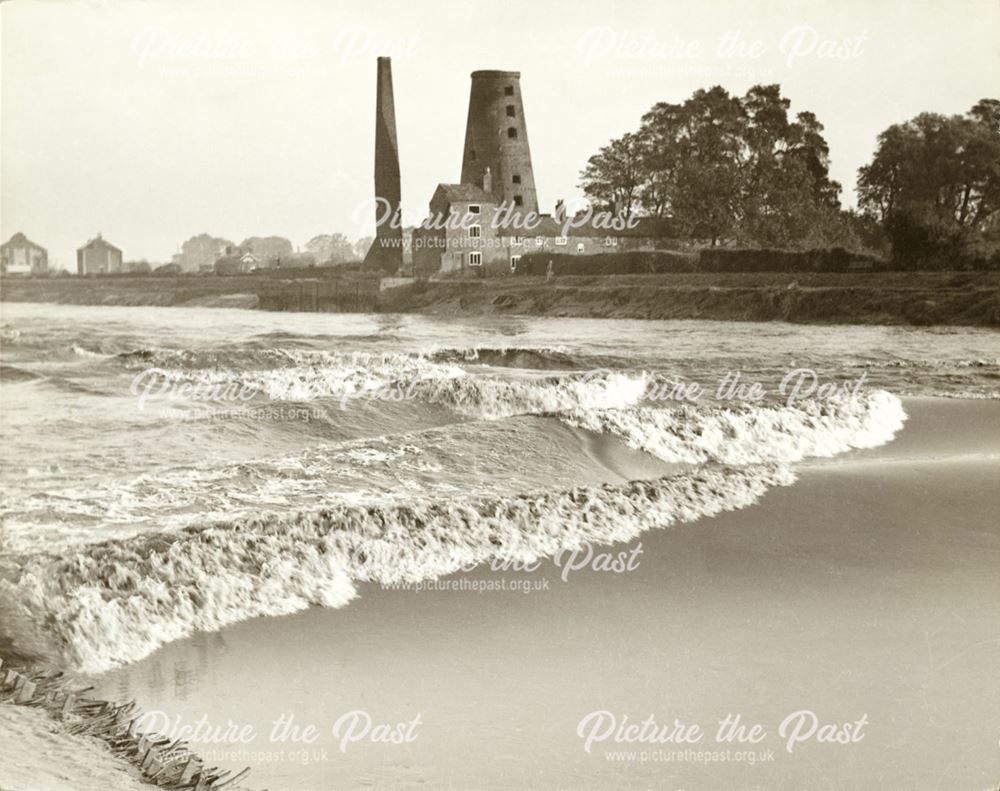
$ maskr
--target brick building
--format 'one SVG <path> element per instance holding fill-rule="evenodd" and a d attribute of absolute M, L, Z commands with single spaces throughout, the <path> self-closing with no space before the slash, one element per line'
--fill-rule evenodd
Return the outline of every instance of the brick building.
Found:
<path fill-rule="evenodd" d="M 468 184 L 440 184 L 431 199 L 429 220 L 424 226 L 414 230 L 412 246 L 415 275 L 422 277 L 455 273 L 480 273 L 493 275 L 515 271 L 522 254 L 547 252 L 584 256 L 606 253 L 670 248 L 674 235 L 669 220 L 651 218 L 634 218 L 631 227 L 609 230 L 598 216 L 566 218 L 559 207 L 554 215 L 517 215 L 510 211 L 509 204 L 498 204 L 495 198 L 483 188 Z"/>
<path fill-rule="evenodd" d="M 79 275 L 122 273 L 123 269 L 123 262 L 122 251 L 102 238 L 100 232 L 96 237 L 77 250 L 77 271 Z"/>
<path fill-rule="evenodd" d="M 47 250 L 27 239 L 23 233 L 17 232 L 0 249 L 0 267 L 4 274 L 42 274 L 48 271 Z"/>

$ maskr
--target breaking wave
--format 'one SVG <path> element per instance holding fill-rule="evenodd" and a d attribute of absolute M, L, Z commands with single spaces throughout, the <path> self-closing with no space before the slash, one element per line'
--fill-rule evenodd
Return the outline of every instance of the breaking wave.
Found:
<path fill-rule="evenodd" d="M 432 402 L 445 404 L 464 414 L 478 418 L 495 419 L 526 414 L 540 414 L 573 410 L 621 408 L 639 403 L 644 396 L 647 386 L 647 377 L 643 374 L 636 375 L 608 372 L 598 372 L 580 377 L 569 377 L 516 380 L 470 376 L 439 382 L 423 384 L 419 389 L 423 397 Z"/>
<path fill-rule="evenodd" d="M 641 401 L 649 377 L 643 373 L 626 374 L 600 370 L 585 373 L 509 379 L 481 374 L 470 374 L 457 365 L 434 362 L 422 356 L 393 353 L 323 353 L 320 358 L 310 357 L 317 353 L 281 352 L 279 359 L 269 350 L 269 359 L 292 361 L 292 365 L 248 370 L 208 367 L 169 367 L 158 369 L 166 380 L 195 382 L 209 392 L 235 384 L 248 391 L 261 394 L 273 401 L 309 401 L 321 398 L 339 398 L 344 405 L 355 400 L 388 401 L 418 400 L 447 406 L 466 416 L 494 419 L 518 415 L 577 409 L 601 409 L 631 406 Z M 155 363 L 166 363 L 164 356 L 158 355 L 148 359 Z M 315 360 L 309 364 L 301 364 L 304 359 Z M 198 357 L 199 366 L 207 361 Z"/>
<path fill-rule="evenodd" d="M 163 644 L 200 631 L 211 631 L 251 617 L 292 613 L 313 604 L 340 608 L 358 595 L 358 583 L 399 584 L 439 577 L 499 557 L 527 563 L 586 542 L 608 544 L 630 540 L 644 531 L 683 523 L 751 505 L 770 488 L 794 482 L 789 462 L 884 444 L 898 431 L 906 417 L 898 398 L 880 390 L 867 396 L 773 408 L 577 409 L 556 415 L 571 425 L 620 437 L 631 446 L 672 462 L 697 463 L 698 468 L 659 479 L 512 495 L 471 495 L 442 499 L 420 494 L 407 501 L 345 496 L 330 497 L 324 508 L 296 513 L 270 513 L 165 532 L 139 534 L 69 549 L 60 555 L 37 554 L 24 557 L 15 576 L 0 580 L 0 638 L 84 672 L 97 672 L 144 657 Z M 511 396 L 509 391 L 483 403 L 481 391 L 473 391 L 477 411 Z"/>
<path fill-rule="evenodd" d="M 901 400 L 887 391 L 876 391 L 863 396 L 817 401 L 805 401 L 791 407 L 744 407 L 728 409 L 709 409 L 684 406 L 673 409 L 646 409 L 587 411 L 577 410 L 559 415 L 563 420 L 576 427 L 614 435 L 624 440 L 630 447 L 650 453 L 667 462 L 745 464 L 778 462 L 791 463 L 810 457 L 829 457 L 853 449 L 877 447 L 891 440 L 902 427 L 906 417 Z"/>
<path fill-rule="evenodd" d="M 358 582 L 415 582 L 452 573 L 498 556 L 528 562 L 586 542 L 611 543 L 630 540 L 645 530 L 664 527 L 748 506 L 772 486 L 790 484 L 795 478 L 786 467 L 766 465 L 753 468 L 707 466 L 689 474 L 655 480 L 503 497 L 456 498 L 447 502 L 419 499 L 407 504 L 333 502 L 323 510 L 286 516 L 272 515 L 168 533 L 148 534 L 86 546 L 69 557 L 34 556 L 22 562 L 17 580 L 0 579 L 0 621 L 7 640 L 83 672 L 98 672 L 145 657 L 161 645 L 201 630 L 214 630 L 256 616 L 289 614 L 313 604 L 339 608 L 356 596 Z"/>

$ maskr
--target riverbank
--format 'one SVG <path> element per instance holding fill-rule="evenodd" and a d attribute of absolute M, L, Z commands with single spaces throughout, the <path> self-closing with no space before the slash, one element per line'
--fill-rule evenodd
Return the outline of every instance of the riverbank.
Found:
<path fill-rule="evenodd" d="M 1000 326 L 1000 272 L 889 272 L 881 273 L 700 273 L 556 278 L 512 277 L 422 281 L 359 296 L 357 280 L 338 287 L 330 277 L 279 276 L 213 276 L 3 279 L 2 300 L 67 304 L 186 306 L 255 308 L 271 306 L 293 311 L 332 310 L 343 312 L 416 313 L 453 316 L 521 315 L 593 318 L 659 319 L 698 319 L 836 324 Z M 322 292 L 324 288 L 332 292 L 325 304 Z"/>
<path fill-rule="evenodd" d="M 444 315 L 530 315 L 564 317 L 643 319 L 699 319 L 745 321 L 783 321 L 791 323 L 1000 326 L 999 277 L 993 273 L 887 273 L 867 274 L 701 273 L 687 274 L 586 277 L 559 277 L 548 283 L 544 278 L 507 278 L 416 283 L 383 293 L 380 301 L 381 309 L 388 312 L 414 312 Z"/>

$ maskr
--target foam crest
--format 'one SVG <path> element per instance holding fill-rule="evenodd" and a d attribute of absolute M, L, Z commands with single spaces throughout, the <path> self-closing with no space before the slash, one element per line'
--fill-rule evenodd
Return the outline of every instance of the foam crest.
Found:
<path fill-rule="evenodd" d="M 653 480 L 504 497 L 455 498 L 446 502 L 419 498 L 405 504 L 334 502 L 323 510 L 279 517 L 273 515 L 169 533 L 149 534 L 91 545 L 65 557 L 36 556 L 25 559 L 15 580 L 0 579 L 0 624 L 15 645 L 28 646 L 80 671 L 97 672 L 142 658 L 164 643 L 253 617 L 291 613 L 313 604 L 339 608 L 357 595 L 356 582 L 400 583 L 438 577 L 497 556 L 529 562 L 584 542 L 609 543 L 628 541 L 647 529 L 660 528 L 748 506 L 774 485 L 789 485 L 794 479 L 789 469 L 770 465 L 752 469 L 708 466 L 688 474 Z"/>
<path fill-rule="evenodd" d="M 421 385 L 420 391 L 423 397 L 433 402 L 444 403 L 462 413 L 479 418 L 496 419 L 518 415 L 559 412 L 567 410 L 581 410 L 621 408 L 640 403 L 647 386 L 647 376 L 641 373 L 632 375 L 612 372 L 599 371 L 581 376 L 513 379 L 479 376 L 458 378 Z"/>
<path fill-rule="evenodd" d="M 790 463 L 810 457 L 829 457 L 853 449 L 877 447 L 891 440 L 902 427 L 906 416 L 900 399 L 884 390 L 863 395 L 820 401 L 803 401 L 792 407 L 743 407 L 720 409 L 683 406 L 673 409 L 575 410 L 559 416 L 573 426 L 622 438 L 630 447 L 650 453 L 668 462 L 746 464 L 775 462 Z"/>
<path fill-rule="evenodd" d="M 245 371 L 222 368 L 195 369 L 175 368 L 158 369 L 167 380 L 193 382 L 207 389 L 235 384 L 261 394 L 274 401 L 308 401 L 320 398 L 337 398 L 345 405 L 355 400 L 392 401 L 413 400 L 443 404 L 471 417 L 492 419 L 565 410 L 619 408 L 637 404 L 643 396 L 649 377 L 644 373 L 625 374 L 601 369 L 581 374 L 552 375 L 543 377 L 500 377 L 483 374 L 473 375 L 455 365 L 435 362 L 421 355 L 352 353 L 341 355 L 324 354 L 322 363 Z"/>

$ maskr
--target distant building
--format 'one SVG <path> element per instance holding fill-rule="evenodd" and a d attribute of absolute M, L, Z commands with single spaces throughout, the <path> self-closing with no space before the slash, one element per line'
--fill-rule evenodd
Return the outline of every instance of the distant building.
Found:
<path fill-rule="evenodd" d="M 77 251 L 77 271 L 79 275 L 122 273 L 123 269 L 123 260 L 122 251 L 102 238 L 100 233 Z"/>
<path fill-rule="evenodd" d="M 215 261 L 213 273 L 221 275 L 229 275 L 249 273 L 261 266 L 261 260 L 252 253 L 235 246 L 228 246 L 224 254 Z"/>
<path fill-rule="evenodd" d="M 40 274 L 48 271 L 47 250 L 27 239 L 23 233 L 18 232 L 13 235 L 10 240 L 0 247 L 0 255 L 2 255 L 2 270 L 4 274 Z"/>
<path fill-rule="evenodd" d="M 239 246 L 241 250 L 250 252 L 261 261 L 261 266 L 277 267 L 283 261 L 294 253 L 293 244 L 286 238 L 275 236 L 267 237 L 250 237 L 244 240 Z"/>

